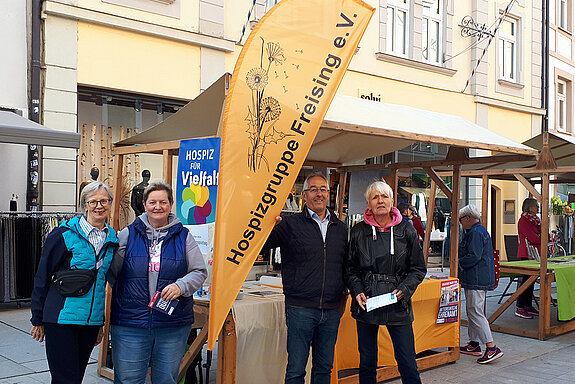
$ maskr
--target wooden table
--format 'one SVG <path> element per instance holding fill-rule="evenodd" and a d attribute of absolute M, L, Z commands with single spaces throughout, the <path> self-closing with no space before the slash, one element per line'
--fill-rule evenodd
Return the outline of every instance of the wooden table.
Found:
<path fill-rule="evenodd" d="M 537 263 L 534 261 L 528 261 L 502 262 L 500 265 L 500 271 L 504 273 L 529 276 L 528 281 L 516 290 L 488 319 L 492 330 L 505 333 L 534 338 L 541 340 L 575 330 L 575 320 L 570 321 L 558 324 L 551 325 L 551 283 L 556 281 L 553 259 L 549 259 L 548 268 L 543 274 L 543 281 L 540 281 L 540 293 L 538 326 L 537 330 L 531 330 L 524 327 L 520 327 L 521 323 L 516 323 L 518 327 L 498 325 L 494 323 L 511 304 L 517 300 L 518 296 L 522 293 L 541 276 L 541 270 L 539 266 L 529 265 Z M 575 265 L 571 266 L 575 269 Z"/>
<path fill-rule="evenodd" d="M 422 370 L 459 360 L 459 322 L 448 324 L 434 324 L 439 306 L 441 284 L 439 280 L 425 280 L 414 295 L 414 333 L 416 337 L 416 351 L 420 352 L 443 346 L 443 351 L 418 359 L 418 366 Z M 269 363 L 254 362 L 252 354 L 273 355 L 275 377 L 270 377 L 261 383 L 269 384 L 282 383 L 286 360 L 285 349 L 281 357 L 277 353 L 278 345 L 262 342 L 258 347 L 250 346 L 249 356 L 241 352 L 239 356 L 247 356 L 238 360 L 238 350 L 246 352 L 246 348 L 241 346 L 246 343 L 245 326 L 246 318 L 234 318 L 232 307 L 218 340 L 217 375 L 217 383 L 235 383 L 237 375 L 244 378 L 241 384 L 245 383 L 245 373 L 236 372 L 236 362 L 241 362 L 241 369 L 245 370 L 247 365 L 252 365 L 251 373 Z M 347 310 L 342 319 L 336 352 L 332 383 L 358 383 L 358 375 L 350 375 L 337 379 L 337 372 L 358 367 L 357 339 L 354 321 Z M 399 376 L 392 354 L 391 342 L 384 341 L 387 333 L 382 326 L 380 348 L 380 365 L 385 365 L 378 369 L 378 380 L 385 380 Z M 180 371 L 184 372 L 188 365 L 200 350 L 208 337 L 204 327 L 197 338 L 184 357 Z M 283 311 L 276 306 L 273 313 L 269 314 L 279 333 L 277 344 L 281 344 L 280 348 L 285 348 L 285 325 Z M 196 314 L 206 322 L 209 304 L 205 301 L 196 301 Z M 249 301 L 235 302 L 239 305 L 247 305 Z M 275 297 L 283 304 L 283 296 Z M 252 378 L 249 384 L 258 382 Z"/>

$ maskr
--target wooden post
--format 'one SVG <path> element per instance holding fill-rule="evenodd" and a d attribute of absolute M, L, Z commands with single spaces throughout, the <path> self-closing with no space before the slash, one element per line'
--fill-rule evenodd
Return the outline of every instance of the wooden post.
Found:
<path fill-rule="evenodd" d="M 218 384 L 234 384 L 235 382 L 237 338 L 235 328 L 235 323 L 231 311 L 227 316 L 218 339 L 217 373 L 216 382 Z"/>
<path fill-rule="evenodd" d="M 121 199 L 119 196 L 120 194 L 122 182 L 122 177 L 123 161 L 124 155 L 120 154 L 114 156 L 113 188 L 114 199 L 113 204 L 113 208 L 111 213 L 111 217 L 112 227 L 117 231 L 119 231 L 119 218 Z"/>
<path fill-rule="evenodd" d="M 430 240 L 432 228 L 433 217 L 435 206 L 435 198 L 436 194 L 437 186 L 436 182 L 432 179 L 430 189 L 429 202 L 428 206 L 424 239 L 423 245 L 423 249 L 425 261 L 427 266 L 428 255 L 429 257 Z"/>
<path fill-rule="evenodd" d="M 460 192 L 461 172 L 460 165 L 454 165 L 453 170 L 453 185 L 452 189 L 451 212 L 450 253 L 451 251 L 450 264 L 450 277 L 458 277 L 458 259 L 459 237 L 459 200 Z"/>
<path fill-rule="evenodd" d="M 163 155 L 163 172 L 162 174 L 165 182 L 171 185 L 172 183 L 172 174 L 173 168 L 172 155 L 170 154 L 170 150 L 166 149 L 162 151 Z"/>
<path fill-rule="evenodd" d="M 397 198 L 398 194 L 399 182 L 398 169 L 394 168 L 391 173 L 392 180 L 390 181 L 392 182 L 390 186 L 391 186 L 394 194 L 394 199 L 397 206 Z"/>
<path fill-rule="evenodd" d="M 339 179 L 338 188 L 337 211 L 337 215 L 339 219 L 342 219 L 343 215 L 343 206 L 345 197 L 345 193 L 347 185 L 348 172 L 342 172 L 340 175 Z"/>
<path fill-rule="evenodd" d="M 489 190 L 490 192 L 489 183 L 489 179 L 488 175 L 482 175 L 482 199 L 481 218 L 481 222 L 484 227 L 488 229 L 488 223 L 487 225 L 488 220 L 489 198 Z M 496 202 L 491 202 L 494 203 Z"/>
<path fill-rule="evenodd" d="M 108 345 L 109 341 L 110 319 L 111 302 L 112 294 L 112 290 L 110 285 L 106 283 L 105 296 L 105 314 L 104 318 L 105 320 L 103 328 L 103 335 L 99 350 L 99 354 L 97 372 L 98 375 L 113 380 L 113 372 L 111 378 L 110 375 L 109 369 L 105 366 L 107 358 Z"/>
<path fill-rule="evenodd" d="M 551 294 L 550 289 L 550 285 L 547 280 L 548 278 L 547 269 L 548 247 L 547 248 L 549 229 L 549 185 L 550 173 L 542 173 L 542 179 L 541 194 L 542 198 L 541 209 L 541 231 L 540 272 L 540 303 L 539 305 L 540 313 L 538 335 L 539 340 L 544 340 L 545 337 L 550 328 L 550 300 Z"/>

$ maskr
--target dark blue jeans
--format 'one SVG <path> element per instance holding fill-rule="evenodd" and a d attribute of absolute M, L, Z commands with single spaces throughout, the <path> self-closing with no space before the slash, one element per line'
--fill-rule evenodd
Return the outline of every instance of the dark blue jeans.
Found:
<path fill-rule="evenodd" d="M 299 307 L 286 305 L 287 343 L 288 361 L 285 378 L 285 384 L 303 384 L 305 377 L 310 345 L 312 349 L 312 361 L 311 384 L 330 384 L 334 357 L 334 352 L 340 320 L 340 316 L 337 309 L 330 310 Z"/>
<path fill-rule="evenodd" d="M 420 384 L 421 382 L 417 366 L 412 324 L 398 326 L 387 326 L 393 345 L 395 357 L 403 384 Z M 357 321 L 358 347 L 360 355 L 359 380 L 359 384 L 376 384 L 378 353 L 378 337 L 379 325 L 369 324 Z"/>

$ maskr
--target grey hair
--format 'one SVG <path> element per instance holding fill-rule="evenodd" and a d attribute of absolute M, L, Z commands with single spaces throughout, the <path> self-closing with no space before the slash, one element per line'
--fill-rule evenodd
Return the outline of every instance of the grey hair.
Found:
<path fill-rule="evenodd" d="M 536 199 L 532 198 L 527 198 L 523 201 L 522 208 L 522 212 L 528 212 L 531 207 L 535 207 L 538 206 L 538 202 Z"/>
<path fill-rule="evenodd" d="M 370 196 L 373 191 L 376 191 L 381 194 L 385 194 L 392 199 L 393 199 L 393 190 L 385 181 L 381 180 L 377 180 L 373 182 L 367 187 L 367 188 L 365 192 L 365 197 L 366 201 L 369 201 Z"/>
<path fill-rule="evenodd" d="M 319 172 L 315 172 L 311 174 L 305 179 L 303 186 L 303 189 L 305 192 L 308 188 L 309 181 L 311 178 L 318 177 L 322 178 L 327 184 L 328 182 L 328 181 L 326 177 L 323 173 Z"/>
<path fill-rule="evenodd" d="M 82 190 L 79 200 L 79 208 L 82 213 L 86 215 L 86 210 L 85 208 L 88 198 L 95 193 L 100 189 L 104 189 L 108 194 L 110 201 L 113 201 L 113 194 L 109 186 L 102 182 L 94 181 L 85 186 Z"/>
<path fill-rule="evenodd" d="M 481 215 L 478 209 L 475 205 L 468 205 L 460 209 L 459 214 L 459 218 L 463 217 L 468 216 L 474 219 L 479 220 L 480 220 L 481 216 Z"/>
<path fill-rule="evenodd" d="M 149 183 L 148 187 L 145 188 L 143 195 L 143 202 L 145 203 L 147 200 L 150 193 L 156 191 L 164 191 L 167 193 L 170 204 L 173 204 L 173 191 L 171 185 L 170 185 L 163 180 L 159 180 Z"/>

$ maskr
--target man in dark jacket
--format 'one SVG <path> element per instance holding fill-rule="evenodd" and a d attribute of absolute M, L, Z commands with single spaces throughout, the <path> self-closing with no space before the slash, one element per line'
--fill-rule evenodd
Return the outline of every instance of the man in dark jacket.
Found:
<path fill-rule="evenodd" d="M 282 260 L 282 276 L 286 310 L 288 364 L 286 369 L 285 384 L 304 383 L 306 366 L 311 345 L 313 345 L 312 374 L 312 382 L 316 384 L 329 384 L 340 317 L 339 305 L 342 301 L 344 289 L 343 268 L 347 250 L 347 228 L 327 206 L 329 190 L 326 178 L 321 174 L 313 174 L 304 181 L 303 199 L 306 205 L 301 213 L 286 217 L 275 226 L 264 248 L 280 247 Z"/>
<path fill-rule="evenodd" d="M 468 329 L 469 343 L 465 346 L 460 347 L 461 353 L 479 356 L 481 352 L 480 342 L 486 344 L 485 354 L 476 361 L 481 364 L 486 364 L 499 358 L 504 354 L 495 346 L 489 324 L 484 312 L 484 307 L 487 290 L 493 290 L 495 286 L 495 275 L 492 242 L 489 234 L 480 222 L 480 213 L 474 205 L 467 205 L 459 211 L 459 218 L 461 225 L 465 231 L 459 249 L 459 264 L 460 284 L 464 289 L 466 301 L 466 308 L 468 319 Z"/>

